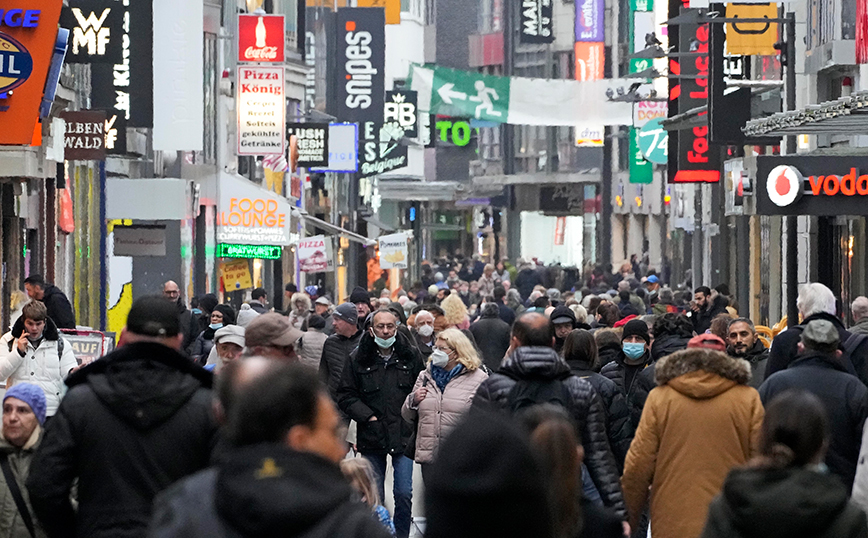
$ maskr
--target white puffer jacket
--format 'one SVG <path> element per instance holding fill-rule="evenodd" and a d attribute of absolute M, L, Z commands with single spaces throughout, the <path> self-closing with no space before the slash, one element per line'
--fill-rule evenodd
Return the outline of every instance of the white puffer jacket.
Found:
<path fill-rule="evenodd" d="M 65 390 L 64 381 L 70 371 L 78 365 L 71 344 L 64 339 L 62 357 L 58 356 L 58 340 L 49 340 L 45 338 L 41 341 L 38 348 L 34 348 L 32 343 L 28 342 L 27 351 L 23 357 L 19 352 L 16 343 L 12 341 L 12 348 L 10 352 L 10 341 L 16 340 L 9 331 L 0 340 L 0 379 L 6 379 L 7 388 L 19 382 L 27 382 L 40 387 L 45 392 L 47 406 L 46 415 L 51 417 L 55 414 Z"/>

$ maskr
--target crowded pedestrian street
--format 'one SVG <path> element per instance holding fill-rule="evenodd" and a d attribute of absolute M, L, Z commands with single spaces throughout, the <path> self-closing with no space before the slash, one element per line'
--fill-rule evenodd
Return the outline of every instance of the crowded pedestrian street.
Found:
<path fill-rule="evenodd" d="M 868 198 L 868 1 L 842 0 L 0 0 L 0 538 L 868 538 Z"/>

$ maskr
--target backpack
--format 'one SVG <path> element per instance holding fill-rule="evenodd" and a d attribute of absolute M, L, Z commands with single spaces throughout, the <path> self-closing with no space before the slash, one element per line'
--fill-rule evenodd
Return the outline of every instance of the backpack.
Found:
<path fill-rule="evenodd" d="M 572 407 L 573 397 L 563 380 L 555 379 L 523 379 L 517 381 L 508 394 L 509 409 L 512 414 L 516 414 L 524 409 L 541 404 L 553 404 L 564 408 L 573 416 Z"/>

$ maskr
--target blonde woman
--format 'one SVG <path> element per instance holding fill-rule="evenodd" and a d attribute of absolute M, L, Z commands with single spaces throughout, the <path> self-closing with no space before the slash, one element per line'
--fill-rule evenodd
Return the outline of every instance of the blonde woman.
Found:
<path fill-rule="evenodd" d="M 391 517 L 388 511 L 381 503 L 375 481 L 374 468 L 366 458 L 350 458 L 340 461 L 340 468 L 344 477 L 350 485 L 359 495 L 361 501 L 369 506 L 377 520 L 389 531 L 391 535 L 395 537 L 395 528 Z"/>
<path fill-rule="evenodd" d="M 460 329 L 448 328 L 438 334 L 426 368 L 419 374 L 413 390 L 407 397 L 402 408 L 402 417 L 412 424 L 418 419 L 416 443 L 415 461 L 421 464 L 424 479 L 440 445 L 469 409 L 479 386 L 489 376 L 481 368 L 482 362 L 472 344 Z"/>

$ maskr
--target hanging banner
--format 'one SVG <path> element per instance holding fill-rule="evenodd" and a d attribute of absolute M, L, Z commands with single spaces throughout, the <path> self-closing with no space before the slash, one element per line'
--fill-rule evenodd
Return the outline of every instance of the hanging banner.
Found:
<path fill-rule="evenodd" d="M 634 104 L 633 126 L 639 130 L 652 120 L 659 119 L 666 119 L 668 114 L 668 106 L 666 102 L 652 101 L 642 101 Z"/>
<path fill-rule="evenodd" d="M 863 1 L 857 2 L 856 25 L 856 63 L 861 64 L 868 63 L 868 3 Z"/>
<path fill-rule="evenodd" d="M 408 235 L 405 233 L 398 233 L 379 237 L 378 239 L 380 256 L 379 261 L 381 269 L 408 269 Z"/>
<path fill-rule="evenodd" d="M 605 0 L 576 0 L 575 5 L 576 14 L 575 21 L 575 41 L 586 42 L 605 42 Z"/>
<path fill-rule="evenodd" d="M 124 10 L 122 4 L 114 0 L 72 0 L 68 7 L 64 7 L 61 14 L 60 26 L 71 31 L 69 44 L 67 49 L 66 62 L 88 64 L 99 63 L 112 64 L 123 63 L 123 50 L 122 41 L 124 18 Z"/>
<path fill-rule="evenodd" d="M 223 284 L 224 290 L 228 292 L 253 288 L 253 284 L 248 260 L 244 259 L 221 262 L 220 267 L 220 274 Z"/>
<path fill-rule="evenodd" d="M 312 171 L 317 172 L 356 172 L 358 168 L 358 150 L 359 140 L 358 125 L 353 123 L 347 124 L 329 124 L 328 147 L 328 164 L 322 168 L 313 168 Z"/>
<path fill-rule="evenodd" d="M 296 255 L 298 260 L 300 271 L 306 273 L 326 272 L 334 270 L 334 262 L 331 253 L 331 237 L 320 235 L 306 238 L 299 241 Z"/>
<path fill-rule="evenodd" d="M 394 90 L 386 92 L 384 118 L 384 123 L 395 123 L 403 129 L 405 138 L 416 138 L 418 135 L 417 92 L 408 90 Z"/>
<path fill-rule="evenodd" d="M 104 160 L 106 155 L 105 140 L 105 126 L 106 116 L 104 111 L 94 111 L 62 112 L 61 117 L 66 123 L 64 150 L 64 159 L 69 160 L 90 160 L 97 161 Z"/>
<path fill-rule="evenodd" d="M 58 221 L 58 226 L 61 232 L 68 234 L 75 232 L 75 226 L 73 204 L 69 190 L 68 188 L 58 189 L 59 216 Z"/>
<path fill-rule="evenodd" d="M 522 0 L 520 7 L 520 43 L 552 43 L 554 40 L 553 24 L 552 20 L 553 14 L 552 0 Z"/>
<path fill-rule="evenodd" d="M 604 79 L 604 72 L 605 54 L 604 43 L 575 42 L 575 58 L 576 62 L 575 71 L 576 80 L 584 82 Z M 598 123 L 578 122 L 575 127 L 576 141 L 576 147 L 595 147 L 602 148 L 604 144 L 604 124 Z"/>
<path fill-rule="evenodd" d="M 769 56 L 779 54 L 774 46 L 778 39 L 778 23 L 733 23 L 726 25 L 726 50 L 728 55 L 760 55 Z M 745 5 L 739 4 L 727 4 L 726 9 L 726 18 L 760 19 L 764 18 L 773 19 L 778 17 L 778 5 L 766 4 Z"/>
<path fill-rule="evenodd" d="M 580 117 L 586 122 L 607 125 L 629 125 L 632 121 L 632 102 L 611 100 L 614 96 L 627 94 L 636 80 L 624 79 L 608 79 L 593 81 L 558 80 L 492 76 L 446 68 L 411 65 L 411 88 L 419 92 L 419 110 L 439 115 L 471 117 L 477 119 L 520 125 L 573 126 Z"/>
<path fill-rule="evenodd" d="M 554 245 L 559 246 L 563 246 L 565 238 L 566 218 L 565 216 L 561 216 L 556 218 L 556 223 L 554 237 Z"/>
<path fill-rule="evenodd" d="M 360 163 L 358 177 L 362 178 L 369 177 L 407 166 L 408 152 L 408 146 L 401 143 L 404 133 L 403 129 L 396 123 L 366 122 L 361 124 L 361 132 L 359 153 Z"/>
<path fill-rule="evenodd" d="M 329 124 L 301 123 L 289 123 L 287 127 L 287 137 L 296 137 L 298 156 L 296 166 L 307 168 L 327 166 L 329 161 Z"/>
<path fill-rule="evenodd" d="M 337 49 L 334 79 L 337 80 L 334 104 L 328 108 L 340 121 L 360 122 L 367 121 L 382 121 L 384 106 L 385 78 L 385 15 L 383 9 L 371 8 L 342 8 L 337 11 Z"/>
<path fill-rule="evenodd" d="M 283 15 L 240 14 L 238 22 L 238 62 L 281 63 L 285 61 L 285 19 Z"/>
<path fill-rule="evenodd" d="M 238 147 L 237 151 L 239 155 L 262 155 L 283 154 L 286 150 L 286 131 L 285 118 L 286 108 L 284 94 L 284 67 L 262 67 L 244 66 L 239 68 L 238 95 Z"/>

